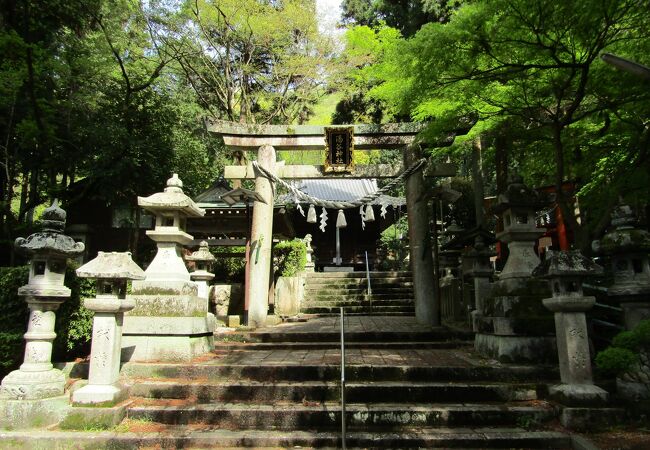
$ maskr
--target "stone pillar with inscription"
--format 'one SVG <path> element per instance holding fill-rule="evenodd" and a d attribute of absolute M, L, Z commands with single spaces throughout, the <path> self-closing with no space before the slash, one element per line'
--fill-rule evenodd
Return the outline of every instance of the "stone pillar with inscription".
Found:
<path fill-rule="evenodd" d="M 257 173 L 255 181 L 255 191 L 266 203 L 255 201 L 253 208 L 253 213 L 249 255 L 250 261 L 248 268 L 249 272 L 248 293 L 247 298 L 249 299 L 247 324 L 252 327 L 258 327 L 265 326 L 268 314 L 269 300 L 270 273 L 272 261 L 271 248 L 272 244 L 273 222 L 274 188 L 273 182 L 261 173 Z M 257 161 L 260 165 L 271 173 L 275 173 L 276 157 L 275 149 L 269 145 L 263 145 L 258 151 Z"/>
<path fill-rule="evenodd" d="M 593 384 L 591 360 L 585 312 L 592 308 L 595 303 L 595 297 L 583 296 L 582 282 L 585 277 L 601 274 L 603 269 L 577 251 L 550 252 L 545 261 L 534 270 L 533 275 L 549 281 L 551 285 L 552 297 L 543 299 L 544 306 L 554 313 L 556 337 L 559 360 L 560 373 L 562 384 L 550 388 L 549 393 L 564 405 L 588 405 L 601 404 L 607 401 L 608 396 L 607 392 Z"/>
<path fill-rule="evenodd" d="M 71 293 L 70 289 L 64 286 L 64 281 L 68 259 L 83 254 L 84 244 L 75 242 L 72 238 L 63 234 L 66 218 L 66 212 L 60 208 L 56 200 L 42 215 L 43 230 L 33 234 L 26 238 L 17 238 L 15 244 L 17 249 L 31 258 L 28 284 L 18 288 L 18 294 L 24 297 L 30 309 L 28 328 L 24 336 L 26 342 L 25 346 L 24 361 L 20 368 L 8 374 L 2 381 L 0 389 L 0 426 L 23 427 L 33 426 L 32 422 L 38 421 L 42 425 L 53 423 L 60 419 L 58 412 L 69 402 L 64 393 L 66 380 L 65 375 L 59 370 L 54 368 L 51 360 L 53 339 L 57 336 L 54 331 L 56 317 L 55 312 Z"/>

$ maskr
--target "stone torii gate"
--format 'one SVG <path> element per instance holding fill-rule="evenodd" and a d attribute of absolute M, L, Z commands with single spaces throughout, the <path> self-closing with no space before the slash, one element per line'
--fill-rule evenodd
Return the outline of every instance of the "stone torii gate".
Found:
<path fill-rule="evenodd" d="M 329 174 L 324 165 L 285 165 L 283 161 L 276 161 L 276 150 L 324 150 L 326 145 L 325 136 L 326 129 L 338 126 L 276 125 L 242 124 L 223 121 L 207 121 L 208 131 L 222 136 L 226 146 L 233 151 L 257 151 L 257 164 L 281 179 L 308 179 L 328 177 L 363 178 L 394 178 L 422 158 L 420 147 L 416 142 L 416 135 L 423 129 L 423 124 L 407 123 L 396 124 L 339 126 L 352 129 L 355 150 L 403 149 L 403 161 L 394 164 L 358 165 L 350 172 Z M 425 191 L 424 176 L 446 177 L 455 175 L 455 167 L 451 164 L 443 164 L 433 167 L 429 166 L 412 174 L 406 181 L 406 197 L 410 245 L 410 255 L 414 284 L 416 321 L 433 326 L 440 326 L 440 299 L 435 297 L 433 263 L 429 231 L 429 213 Z M 253 208 L 250 254 L 250 262 L 247 275 L 249 280 L 246 295 L 249 300 L 248 325 L 254 327 L 265 326 L 268 309 L 268 295 L 272 258 L 271 254 L 274 189 L 273 182 L 250 164 L 243 166 L 225 166 L 224 178 L 234 180 L 255 179 L 255 190 L 267 203 L 255 202 Z M 452 143 L 457 133 L 451 133 L 439 141 L 427 145 L 438 147 L 447 146 Z"/>

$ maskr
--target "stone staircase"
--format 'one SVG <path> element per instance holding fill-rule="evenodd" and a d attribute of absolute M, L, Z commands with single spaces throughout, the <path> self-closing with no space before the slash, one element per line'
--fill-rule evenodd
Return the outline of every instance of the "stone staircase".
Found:
<path fill-rule="evenodd" d="M 347 315 L 414 315 L 414 297 L 412 276 L 410 272 L 370 272 L 371 294 L 367 293 L 368 284 L 366 272 L 316 272 L 307 275 L 305 285 L 305 300 L 302 306 L 302 313 L 309 314 L 328 315 L 339 314 L 339 308 L 344 307 Z"/>
<path fill-rule="evenodd" d="M 131 398 L 126 402 L 126 418 L 116 427 L 106 431 L 90 428 L 75 431 L 51 430 L 0 436 L 0 444 L 14 443 L 16 448 L 269 448 L 306 447 L 341 448 L 340 363 L 339 323 L 337 317 L 318 317 L 303 323 L 292 323 L 255 331 L 241 331 L 218 335 L 214 352 L 188 363 L 124 363 L 120 376 L 130 387 Z M 574 449 L 571 435 L 556 430 L 557 409 L 545 399 L 549 383 L 557 382 L 559 376 L 556 367 L 503 364 L 478 358 L 471 349 L 472 333 L 420 326 L 411 316 L 353 316 L 346 319 L 346 416 L 348 448 L 543 448 Z"/>

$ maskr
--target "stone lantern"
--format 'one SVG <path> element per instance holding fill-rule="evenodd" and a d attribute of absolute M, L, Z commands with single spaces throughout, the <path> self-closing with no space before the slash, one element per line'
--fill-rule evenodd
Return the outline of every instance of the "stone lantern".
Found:
<path fill-rule="evenodd" d="M 543 307 L 541 300 L 550 295 L 548 281 L 532 278 L 532 272 L 541 262 L 535 252 L 535 243 L 545 230 L 536 227 L 536 212 L 550 203 L 541 194 L 523 184 L 522 177 L 512 176 L 504 193 L 498 196 L 498 202 L 492 211 L 500 215 L 503 222 L 503 230 L 495 235 L 498 240 L 508 245 L 509 255 L 502 271 L 481 304 L 477 303 L 477 311 L 474 315 L 475 331 L 475 348 L 480 354 L 497 359 L 502 362 L 551 362 L 557 358 L 555 344 L 553 318 L 547 309 Z"/>
<path fill-rule="evenodd" d="M 577 251 L 568 252 L 550 252 L 545 261 L 535 269 L 534 276 L 548 280 L 551 286 L 552 297 L 543 299 L 543 305 L 554 313 L 560 372 L 562 384 L 550 388 L 550 394 L 565 405 L 592 405 L 606 403 L 608 396 L 607 392 L 593 384 L 590 352 L 585 312 L 593 307 L 596 298 L 583 295 L 582 283 L 584 278 L 602 273 L 603 269 Z"/>
<path fill-rule="evenodd" d="M 65 227 L 66 212 L 58 206 L 58 201 L 54 200 L 53 204 L 42 214 L 43 230 L 33 234 L 26 238 L 18 238 L 15 242 L 16 248 L 31 258 L 28 284 L 18 288 L 18 294 L 24 297 L 29 306 L 30 312 L 27 332 L 24 336 L 26 342 L 24 361 L 19 370 L 13 371 L 2 380 L 1 397 L 17 399 L 40 399 L 64 395 L 65 375 L 59 370 L 54 368 L 51 362 L 52 344 L 55 337 L 55 312 L 63 301 L 70 296 L 71 292 L 64 284 L 67 260 L 84 252 L 84 243 L 76 243 L 71 237 L 62 234 Z"/>
<path fill-rule="evenodd" d="M 650 267 L 648 255 L 650 251 L 650 233 L 636 227 L 636 219 L 632 210 L 628 205 L 622 204 L 613 211 L 611 223 L 614 229 L 608 233 L 600 240 L 593 243 L 593 248 L 597 253 L 609 256 L 614 277 L 614 284 L 608 288 L 608 296 L 616 300 L 624 311 L 625 326 L 629 330 L 635 327 L 641 320 L 650 319 Z"/>
<path fill-rule="evenodd" d="M 147 231 L 147 235 L 157 243 L 157 254 L 145 271 L 145 279 L 132 281 L 132 296 L 135 301 L 135 308 L 125 313 L 122 342 L 122 361 L 187 361 L 212 349 L 214 318 L 209 313 L 206 298 L 199 297 L 197 284 L 192 281 L 181 255 L 184 246 L 192 243 L 193 237 L 184 231 L 187 218 L 203 216 L 206 212 L 197 206 L 193 200 L 183 193 L 181 181 L 176 173 L 168 181 L 165 190 L 147 197 L 138 197 L 138 205 L 155 215 L 155 229 Z"/>
<path fill-rule="evenodd" d="M 208 283 L 214 278 L 214 274 L 210 272 L 212 265 L 216 259 L 209 250 L 209 246 L 207 241 L 201 241 L 198 252 L 197 250 L 190 255 L 185 257 L 186 261 L 194 262 L 195 266 L 195 270 L 189 274 L 191 279 L 197 283 L 198 289 L 198 296 L 207 299 L 209 296 L 209 288 Z"/>
<path fill-rule="evenodd" d="M 184 194 L 182 188 L 183 184 L 176 173 L 167 181 L 167 186 L 164 191 L 147 197 L 138 197 L 138 205 L 155 215 L 155 230 L 148 230 L 146 234 L 157 243 L 157 254 L 146 270 L 146 284 L 155 283 L 156 287 L 169 282 L 190 282 L 190 277 L 181 255 L 182 246 L 192 243 L 192 236 L 185 232 L 186 221 L 188 217 L 202 217 L 206 212 L 197 206 L 191 198 Z"/>
<path fill-rule="evenodd" d="M 89 376 L 87 385 L 73 392 L 72 400 L 76 403 L 110 403 L 119 402 L 126 394 L 126 390 L 118 383 L 120 363 L 122 328 L 124 313 L 135 307 L 135 300 L 126 297 L 127 280 L 141 280 L 145 278 L 144 272 L 132 261 L 130 253 L 109 253 L 99 252 L 97 257 L 76 270 L 78 277 L 96 278 L 96 298 L 84 299 L 84 306 L 94 312 Z"/>
<path fill-rule="evenodd" d="M 492 211 L 501 216 L 503 223 L 503 230 L 496 234 L 496 238 L 500 241 L 508 244 L 509 255 L 505 265 L 499 276 L 500 280 L 522 277 L 528 277 L 541 261 L 534 250 L 537 239 L 544 234 L 545 230 L 538 228 L 536 222 L 536 212 L 546 206 L 548 202 L 541 198 L 539 193 L 523 184 L 521 176 L 512 176 L 504 194 L 498 195 L 498 202 Z"/>

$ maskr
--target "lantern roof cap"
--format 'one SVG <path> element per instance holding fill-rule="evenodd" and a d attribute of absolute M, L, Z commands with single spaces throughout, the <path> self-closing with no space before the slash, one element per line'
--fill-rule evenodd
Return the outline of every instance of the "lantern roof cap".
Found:
<path fill-rule="evenodd" d="M 189 217 L 200 217 L 204 215 L 206 211 L 201 208 L 188 196 L 183 192 L 182 188 L 183 184 L 177 174 L 173 174 L 173 176 L 167 180 L 167 185 L 163 192 L 159 192 L 146 197 L 138 197 L 138 205 L 147 210 L 155 214 L 157 213 L 178 211 Z"/>
<path fill-rule="evenodd" d="M 216 260 L 215 256 L 209 251 L 209 246 L 208 242 L 204 240 L 200 242 L 199 249 L 190 255 L 184 258 L 188 261 L 199 261 L 212 262 Z"/>
<path fill-rule="evenodd" d="M 497 204 L 492 208 L 493 212 L 497 214 L 514 207 L 536 210 L 540 209 L 548 205 L 551 202 L 549 197 L 529 187 L 523 182 L 523 178 L 517 174 L 509 176 L 507 186 L 504 192 L 498 195 L 497 200 Z"/>
<path fill-rule="evenodd" d="M 76 270 L 77 276 L 85 278 L 110 279 L 142 280 L 145 279 L 145 272 L 132 260 L 130 252 L 103 252 L 99 251 L 97 257 L 80 267 Z"/>
<path fill-rule="evenodd" d="M 85 247 L 82 242 L 77 243 L 70 237 L 62 233 L 65 227 L 66 211 L 59 207 L 58 200 L 55 199 L 50 207 L 46 208 L 42 216 L 43 230 L 32 234 L 26 238 L 21 237 L 16 239 L 14 244 L 17 250 L 29 256 L 37 255 L 44 256 L 52 256 L 69 257 L 78 255 L 83 252 Z"/>
<path fill-rule="evenodd" d="M 533 270 L 533 276 L 541 278 L 584 277 L 601 275 L 603 272 L 603 268 L 585 256 L 578 250 L 570 251 L 549 251 L 545 260 Z"/>

